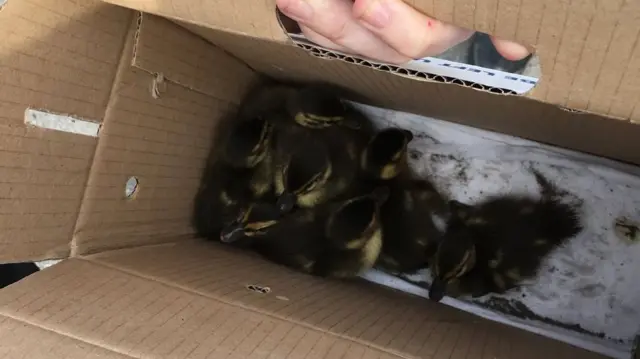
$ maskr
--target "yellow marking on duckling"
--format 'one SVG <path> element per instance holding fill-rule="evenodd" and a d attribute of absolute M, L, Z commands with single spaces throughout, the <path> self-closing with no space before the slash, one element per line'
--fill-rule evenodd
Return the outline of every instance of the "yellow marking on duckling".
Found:
<path fill-rule="evenodd" d="M 394 163 L 389 163 L 391 164 L 386 164 L 382 169 L 380 173 L 380 177 L 384 180 L 388 180 L 394 178 L 398 173 L 398 168 L 396 164 Z"/>
<path fill-rule="evenodd" d="M 521 280 L 522 276 L 521 278 L 520 272 L 518 268 L 512 268 L 506 272 L 506 276 L 511 279 L 515 281 L 517 281 Z"/>
<path fill-rule="evenodd" d="M 301 207 L 312 207 L 320 203 L 324 202 L 327 192 L 326 186 L 324 187 L 333 173 L 331 163 L 329 162 L 323 173 L 315 176 L 306 184 L 300 189 L 295 192 L 297 195 L 297 204 Z"/>
<path fill-rule="evenodd" d="M 279 196 L 283 194 L 285 190 L 284 175 L 284 174 L 288 165 L 281 166 L 283 165 L 278 165 L 275 171 L 274 178 L 274 185 L 275 193 Z"/>
<path fill-rule="evenodd" d="M 520 214 L 523 215 L 527 215 L 532 214 L 535 210 L 536 209 L 532 206 L 525 206 L 527 207 L 523 207 L 520 211 Z"/>
<path fill-rule="evenodd" d="M 459 263 L 452 270 L 448 272 L 444 275 L 443 280 L 448 281 L 454 278 L 459 277 L 465 274 L 468 269 L 469 265 L 469 261 L 471 256 L 471 251 L 467 250 L 464 254 Z"/>
<path fill-rule="evenodd" d="M 373 267 L 377 260 L 381 252 L 383 241 L 383 236 L 382 229 L 378 227 L 374 232 L 365 245 L 362 250 L 362 263 L 363 265 L 360 272 L 363 272 Z"/>
<path fill-rule="evenodd" d="M 466 225 L 485 225 L 488 223 L 486 219 L 483 218 L 478 216 L 475 216 L 470 218 L 466 221 Z"/>
<path fill-rule="evenodd" d="M 498 267 L 502 261 L 504 256 L 502 250 L 498 250 L 496 253 L 496 257 L 493 259 L 489 261 L 489 267 L 494 269 Z"/>
<path fill-rule="evenodd" d="M 273 226 L 273 225 L 278 222 L 274 220 L 268 220 L 270 221 L 265 221 L 248 223 L 246 226 L 247 229 L 253 230 L 255 231 L 264 229 Z"/>
<path fill-rule="evenodd" d="M 547 245 L 547 240 L 545 239 L 536 239 L 533 244 L 535 246 L 543 246 Z"/>
<path fill-rule="evenodd" d="M 501 275 L 497 273 L 493 273 L 492 277 L 494 282 L 499 289 L 503 291 L 506 289 L 506 284 L 504 279 Z"/>
<path fill-rule="evenodd" d="M 219 197 L 221 201 L 224 205 L 229 206 L 236 204 L 236 201 L 231 198 L 226 191 L 222 191 Z"/>

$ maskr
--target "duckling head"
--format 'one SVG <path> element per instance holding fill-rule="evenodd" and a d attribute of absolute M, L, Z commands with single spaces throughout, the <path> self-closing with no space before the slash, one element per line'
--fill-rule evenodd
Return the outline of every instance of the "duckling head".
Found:
<path fill-rule="evenodd" d="M 398 175 L 401 169 L 401 164 L 406 158 L 407 149 L 409 142 L 413 140 L 413 135 L 411 131 L 397 128 L 391 128 L 380 131 L 376 134 L 369 143 L 363 152 L 361 158 L 361 168 L 375 177 L 379 179 L 386 180 L 392 179 Z"/>
<path fill-rule="evenodd" d="M 225 145 L 223 152 L 223 157 L 226 162 L 236 167 L 247 168 L 253 168 L 259 164 L 266 156 L 268 152 L 270 139 L 272 132 L 272 128 L 270 124 L 261 117 L 253 117 L 253 118 L 238 120 L 240 122 L 233 127 Z"/>
<path fill-rule="evenodd" d="M 440 301 L 446 293 L 448 284 L 463 276 L 473 269 L 476 263 L 476 248 L 473 234 L 464 223 L 467 212 L 459 212 L 463 209 L 469 207 L 458 202 L 453 201 L 449 204 L 452 208 L 452 216 L 447 227 L 447 230 L 437 249 L 432 267 L 433 280 L 429 292 L 429 298 L 435 301 Z"/>
<path fill-rule="evenodd" d="M 320 147 L 312 151 L 302 151 L 289 155 L 283 167 L 277 171 L 275 183 L 276 187 L 276 194 L 278 195 L 277 206 L 283 213 L 290 212 L 296 204 L 306 207 L 311 207 L 316 204 L 318 198 L 321 194 L 321 190 L 328 181 L 332 174 L 332 165 L 328 153 Z"/>
<path fill-rule="evenodd" d="M 296 123 L 307 128 L 321 129 L 337 125 L 342 125 L 357 129 L 361 127 L 358 118 L 349 115 L 350 113 L 349 108 L 337 94 L 329 88 L 322 86 L 308 86 L 303 88 L 288 98 L 287 106 Z"/>
<path fill-rule="evenodd" d="M 221 242 L 231 244 L 243 238 L 247 238 L 251 239 L 266 235 L 280 220 L 280 213 L 271 203 L 253 203 L 240 211 L 236 219 L 229 222 L 222 230 L 220 236 Z"/>
<path fill-rule="evenodd" d="M 389 189 L 385 187 L 379 187 L 370 194 L 354 198 L 343 202 L 329 218 L 327 222 L 325 230 L 327 238 L 338 248 L 347 249 L 359 249 L 365 246 L 369 238 L 375 235 L 376 232 L 380 231 L 379 212 L 380 208 L 389 197 Z"/>

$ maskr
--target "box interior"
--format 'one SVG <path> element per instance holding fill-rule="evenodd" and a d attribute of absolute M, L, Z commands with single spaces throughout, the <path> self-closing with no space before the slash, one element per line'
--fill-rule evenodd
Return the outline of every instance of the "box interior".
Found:
<path fill-rule="evenodd" d="M 267 77 L 297 81 L 324 80 L 345 86 L 358 94 L 351 99 L 388 108 L 422 114 L 633 163 L 640 163 L 640 128 L 629 121 L 616 120 L 597 114 L 572 112 L 534 98 L 498 95 L 462 86 L 421 81 L 370 68 L 310 56 L 305 50 L 274 39 L 286 36 L 279 27 L 264 37 L 238 29 L 206 28 L 185 16 L 170 16 L 159 2 L 143 2 L 138 9 L 169 16 L 171 20 L 96 1 L 79 3 L 69 0 L 8 1 L 0 11 L 0 25 L 6 33 L 0 53 L 0 167 L 5 179 L 2 183 L 0 257 L 1 262 L 69 258 L 0 292 L 2 323 L 0 353 L 13 357 L 22 352 L 34 358 L 59 357 L 205 357 L 216 354 L 232 357 L 423 357 L 601 357 L 600 355 L 373 284 L 321 281 L 274 266 L 247 254 L 194 240 L 190 224 L 191 206 L 220 118 L 236 109 L 247 89 Z M 248 16 L 257 30 L 263 20 L 256 14 Z M 132 179 L 138 184 L 126 195 L 125 190 Z M 271 1 L 265 1 L 273 15 L 268 21 L 276 21 Z M 199 15 L 176 6 L 177 11 Z"/>

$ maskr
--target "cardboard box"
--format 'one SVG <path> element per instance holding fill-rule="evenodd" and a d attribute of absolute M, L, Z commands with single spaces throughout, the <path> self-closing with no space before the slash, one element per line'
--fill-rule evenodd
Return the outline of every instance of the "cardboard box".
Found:
<path fill-rule="evenodd" d="M 521 3 L 517 1 L 413 1 L 415 6 L 439 18 L 534 45 L 541 59 L 543 79 L 527 96 L 502 96 L 459 85 L 424 81 L 366 67 L 314 57 L 289 43 L 277 20 L 272 0 L 244 3 L 229 1 L 110 1 L 148 14 L 94 0 L 9 0 L 0 11 L 3 40 L 0 44 L 0 169 L 4 178 L 0 187 L 0 261 L 5 262 L 59 258 L 70 258 L 0 292 L 0 356 L 10 358 L 223 358 L 595 358 L 601 355 L 371 284 L 324 281 L 289 271 L 242 252 L 194 240 L 190 220 L 191 206 L 219 118 L 236 108 L 245 92 L 265 75 L 296 80 L 324 79 L 349 87 L 362 95 L 365 102 L 446 119 L 634 163 L 640 163 L 640 128 L 631 122 L 640 119 L 636 106 L 640 57 L 636 55 L 640 8 L 634 3 L 583 1 Z"/>

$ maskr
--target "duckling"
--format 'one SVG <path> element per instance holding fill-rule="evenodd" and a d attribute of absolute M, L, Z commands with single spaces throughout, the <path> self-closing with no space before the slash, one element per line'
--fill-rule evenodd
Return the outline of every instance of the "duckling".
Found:
<path fill-rule="evenodd" d="M 274 181 L 276 194 L 279 198 L 279 205 L 283 212 L 289 212 L 295 207 L 309 208 L 333 200 L 338 200 L 346 198 L 351 195 L 356 184 L 359 172 L 358 163 L 360 154 L 366 143 L 367 137 L 366 133 L 339 126 L 334 126 L 322 129 L 311 130 L 294 124 L 286 127 L 280 126 L 276 133 L 275 146 L 276 160 Z"/>
<path fill-rule="evenodd" d="M 432 218 L 432 214 L 443 212 L 446 208 L 446 201 L 429 180 L 419 178 L 411 172 L 407 162 L 407 146 L 413 138 L 411 131 L 398 128 L 388 128 L 378 132 L 371 140 L 362 154 L 360 166 L 367 178 L 375 183 L 386 183 L 390 189 L 389 197 L 381 211 L 382 224 L 386 238 L 378 265 L 385 270 L 397 273 L 412 273 L 420 269 L 428 267 L 429 258 L 433 256 L 441 235 Z"/>
<path fill-rule="evenodd" d="M 379 222 L 379 207 L 386 198 L 387 193 L 382 189 L 373 193 L 337 203 L 331 203 L 309 209 L 300 208 L 284 216 L 272 203 L 252 203 L 246 210 L 241 212 L 237 219 L 223 229 L 220 240 L 224 243 L 234 243 L 241 242 L 272 262 L 312 275 L 321 277 L 346 278 L 353 277 L 372 267 L 377 259 L 382 245 L 382 234 Z"/>
<path fill-rule="evenodd" d="M 255 202 L 240 211 L 238 217 L 233 221 L 227 224 L 221 233 L 221 242 L 251 249 L 269 261 L 311 275 L 316 259 L 326 251 L 327 245 L 324 235 L 325 223 L 328 217 L 328 206 L 311 209 L 298 209 L 293 212 L 283 216 L 281 212 L 272 202 Z"/>
<path fill-rule="evenodd" d="M 373 267 L 376 263 L 383 247 L 384 238 L 380 216 L 380 209 L 389 196 L 389 190 L 385 187 L 378 187 L 369 194 L 353 198 L 342 202 L 338 208 L 331 213 L 326 223 L 325 234 L 329 247 L 316 261 L 313 267 L 313 274 L 317 276 L 346 279 L 353 278 L 362 274 Z"/>
<path fill-rule="evenodd" d="M 529 196 L 509 195 L 492 197 L 472 206 L 455 201 L 449 202 L 452 213 L 445 235 L 438 248 L 432 268 L 432 272 L 434 279 L 428 296 L 433 300 L 438 301 L 452 289 L 476 297 L 491 293 L 503 293 L 517 286 L 524 280 L 535 276 L 544 258 L 553 250 L 581 232 L 583 227 L 576 207 L 562 202 L 553 194 L 558 193 L 541 174 L 536 173 L 536 178 L 542 189 L 543 196 L 540 200 Z"/>
<path fill-rule="evenodd" d="M 273 157 L 270 151 L 271 125 L 260 117 L 241 120 L 237 119 L 231 128 L 227 138 L 221 141 L 219 150 L 211 153 L 198 193 L 196 194 L 192 222 L 198 235 L 210 239 L 218 239 L 219 232 L 224 222 L 235 216 L 237 211 L 249 201 L 267 197 L 272 194 L 273 172 Z"/>
<path fill-rule="evenodd" d="M 360 165 L 361 169 L 365 175 L 370 178 L 384 181 L 394 179 L 403 171 L 407 171 L 407 164 L 406 160 L 408 144 L 413 140 L 413 133 L 408 130 L 397 128 L 387 128 L 376 133 L 371 139 L 361 154 Z"/>
<path fill-rule="evenodd" d="M 430 261 L 435 254 L 443 235 L 436 225 L 433 216 L 445 210 L 446 202 L 442 196 L 428 179 L 408 181 L 406 183 L 396 182 L 390 186 L 390 197 L 382 208 L 381 215 L 385 238 L 384 244 L 379 263 L 381 269 L 395 273 L 411 274 L 421 269 L 429 267 Z"/>

